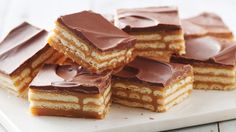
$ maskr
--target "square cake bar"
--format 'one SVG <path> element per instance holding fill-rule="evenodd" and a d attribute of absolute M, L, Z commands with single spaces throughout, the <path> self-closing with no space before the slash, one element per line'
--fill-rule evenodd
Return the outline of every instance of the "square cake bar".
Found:
<path fill-rule="evenodd" d="M 201 37 L 210 36 L 215 37 L 220 39 L 229 40 L 233 40 L 233 34 L 223 21 L 217 14 L 206 12 L 205 12 L 196 16 L 182 20 L 182 26 L 184 30 L 185 35 L 185 39 L 188 39 Z"/>
<path fill-rule="evenodd" d="M 217 90 L 226 90 L 235 89 L 236 87 L 236 81 L 235 83 L 236 77 L 235 63 L 236 61 L 236 42 L 222 41 L 213 37 L 203 37 L 199 38 L 195 38 L 186 40 L 186 54 L 181 56 L 173 56 L 171 60 L 171 62 L 179 63 L 184 64 L 190 64 L 193 66 L 194 72 L 194 89 Z"/>
<path fill-rule="evenodd" d="M 178 11 L 176 7 L 169 7 L 163 6 L 165 7 L 151 7 L 143 8 L 125 9 L 121 9 L 117 10 L 115 17 L 115 25 L 129 34 L 134 36 L 137 39 L 135 47 L 135 53 L 139 56 L 147 57 L 152 59 L 159 60 L 169 61 L 170 56 L 173 54 L 180 54 L 180 55 L 185 53 L 184 36 L 181 26 L 180 20 L 178 15 Z"/>
<path fill-rule="evenodd" d="M 24 22 L 12 30 L 0 44 L 0 88 L 6 88 L 13 93 L 17 94 L 17 95 L 25 97 L 27 94 L 29 84 L 36 75 L 43 64 L 47 62 L 50 63 L 59 63 L 63 61 L 64 57 L 62 54 L 60 54 L 48 45 L 46 41 L 48 33 L 44 30 L 33 26 L 26 22 Z"/>
<path fill-rule="evenodd" d="M 96 118 L 101 119 L 105 117 L 106 113 L 108 113 L 111 101 L 110 102 L 111 92 L 111 78 L 110 73 L 96 74 L 91 73 L 81 67 L 77 65 L 61 65 L 45 64 L 38 74 L 35 78 L 30 85 L 29 96 L 31 114 L 35 115 L 56 116 L 78 117 L 89 118 Z"/>
<path fill-rule="evenodd" d="M 123 66 L 132 60 L 134 57 L 132 53 L 134 49 L 135 39 L 116 27 L 110 22 L 103 17 L 102 15 L 87 11 L 77 13 L 63 16 L 59 17 L 56 22 L 56 26 L 48 40 L 49 44 L 54 48 L 60 52 L 65 54 L 66 56 L 85 68 L 92 72 L 99 73 L 104 72 L 102 71 L 112 70 Z"/>
<path fill-rule="evenodd" d="M 193 73 L 191 65 L 186 65 L 160 62 L 148 59 L 138 57 L 129 64 L 121 71 L 112 76 L 112 82 L 113 80 L 112 87 L 112 98 L 113 102 L 132 107 L 139 107 L 151 110 L 157 112 L 164 112 L 168 110 L 175 105 L 178 104 L 187 98 L 190 94 L 192 90 L 193 82 Z"/>

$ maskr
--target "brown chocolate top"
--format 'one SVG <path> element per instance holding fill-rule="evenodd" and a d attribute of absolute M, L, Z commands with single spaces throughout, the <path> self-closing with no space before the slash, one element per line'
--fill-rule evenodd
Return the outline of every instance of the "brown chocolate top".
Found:
<path fill-rule="evenodd" d="M 135 39 L 116 27 L 114 25 L 99 14 L 88 11 L 85 11 L 77 13 L 63 16 L 62 16 L 56 20 L 70 30 L 82 39 L 99 49 L 103 51 L 108 50 L 119 47 L 129 47 L 134 45 Z"/>
<path fill-rule="evenodd" d="M 12 73 L 25 62 L 47 45 L 46 40 L 46 38 L 48 33 L 44 30 L 33 26 L 26 22 L 24 22 L 9 32 L 9 33 L 5 38 L 0 44 L 0 71 L 5 74 L 10 74 Z"/>
<path fill-rule="evenodd" d="M 30 85 L 30 88 L 33 89 L 54 90 L 59 90 L 75 92 L 90 93 L 100 93 L 104 91 L 110 84 L 110 73 L 98 74 L 94 74 L 87 71 L 80 66 L 76 65 L 65 65 L 61 66 L 53 64 L 45 64 L 43 68 L 39 71 L 39 73 L 35 78 Z"/>
<path fill-rule="evenodd" d="M 210 61 L 221 64 L 226 65 L 235 65 L 236 59 L 236 42 L 229 42 L 217 40 L 216 38 L 210 37 L 200 37 L 202 38 L 198 38 L 187 40 L 186 41 L 186 54 L 182 56 L 183 58 L 188 59 L 203 61 Z"/>
<path fill-rule="evenodd" d="M 117 14 L 116 15 L 117 19 L 115 19 L 115 25 L 121 29 L 122 29 L 127 32 L 138 31 L 149 31 L 164 30 L 179 29 L 181 28 L 180 24 L 180 20 L 178 15 L 178 11 L 176 7 L 172 7 L 164 6 L 162 7 L 149 7 L 143 8 L 125 9 L 121 9 L 117 10 Z"/>
<path fill-rule="evenodd" d="M 219 16 L 213 13 L 209 13 L 206 12 L 202 13 L 197 16 L 185 19 L 182 20 L 182 24 L 185 34 L 186 37 L 193 35 L 199 35 L 216 34 L 221 34 L 223 33 L 232 34 L 232 33 Z"/>
<path fill-rule="evenodd" d="M 130 79 L 135 79 L 141 81 L 148 82 L 154 84 L 156 84 L 162 86 L 166 86 L 177 80 L 177 78 L 183 77 L 184 72 L 185 73 L 189 73 L 190 70 L 191 72 L 191 66 L 187 65 L 185 65 L 170 63 L 161 62 L 148 59 L 139 57 L 136 58 L 136 59 L 126 66 L 123 70 L 118 73 L 114 75 L 116 77 Z"/>

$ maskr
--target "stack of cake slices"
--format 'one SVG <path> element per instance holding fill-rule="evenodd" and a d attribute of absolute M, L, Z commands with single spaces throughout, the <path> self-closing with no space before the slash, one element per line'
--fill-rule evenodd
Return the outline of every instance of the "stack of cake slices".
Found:
<path fill-rule="evenodd" d="M 180 103 L 189 97 L 194 89 L 219 90 L 228 90 L 236 88 L 235 78 L 236 79 L 235 65 L 236 59 L 236 42 L 233 41 L 233 34 L 220 17 L 213 13 L 202 13 L 197 16 L 181 20 L 179 17 L 178 8 L 169 6 L 163 6 L 161 7 L 153 7 L 126 9 L 118 9 L 114 15 L 103 15 L 90 11 L 84 11 L 72 14 L 60 16 L 55 22 L 55 28 L 49 33 L 45 30 L 34 26 L 25 22 L 13 29 L 0 44 L 0 77 L 1 87 L 5 88 L 21 97 L 28 97 L 30 104 L 30 110 L 33 115 L 58 116 L 90 118 L 103 119 L 108 114 L 111 103 L 117 103 L 126 106 L 143 108 L 155 112 L 163 112 L 167 111 L 175 105 Z"/>

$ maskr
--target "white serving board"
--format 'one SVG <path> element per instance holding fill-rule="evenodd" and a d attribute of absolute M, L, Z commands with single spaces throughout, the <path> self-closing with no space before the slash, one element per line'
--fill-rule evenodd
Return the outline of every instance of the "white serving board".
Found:
<path fill-rule="evenodd" d="M 69 131 L 67 132 L 92 131 L 105 131 L 109 132 L 132 131 L 138 132 L 139 131 L 155 131 L 166 130 L 190 126 L 225 120 L 236 118 L 236 91 L 206 91 L 194 90 L 192 96 L 180 104 L 174 107 L 169 111 L 165 113 L 156 113 L 141 109 L 135 108 L 129 108 L 118 105 L 113 104 L 111 110 L 106 119 L 102 120 L 86 119 L 73 118 L 57 117 L 33 116 L 29 113 L 28 108 L 29 103 L 25 100 L 18 98 L 3 90 L 0 90 L 0 123 L 10 132 L 12 131 L 17 132 L 62 132 Z"/>

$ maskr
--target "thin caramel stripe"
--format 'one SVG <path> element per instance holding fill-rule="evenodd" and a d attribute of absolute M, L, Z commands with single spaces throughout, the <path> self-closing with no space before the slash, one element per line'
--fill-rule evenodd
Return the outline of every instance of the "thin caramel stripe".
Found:
<path fill-rule="evenodd" d="M 176 44 L 182 43 L 185 41 L 183 39 L 175 40 L 167 42 L 166 42 L 162 40 L 153 40 L 147 39 L 149 40 L 137 40 L 136 43 L 141 44 L 143 43 L 148 44 L 154 44 L 163 43 L 167 45 L 173 44 L 178 43 Z"/>

